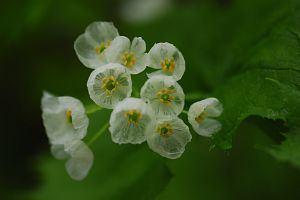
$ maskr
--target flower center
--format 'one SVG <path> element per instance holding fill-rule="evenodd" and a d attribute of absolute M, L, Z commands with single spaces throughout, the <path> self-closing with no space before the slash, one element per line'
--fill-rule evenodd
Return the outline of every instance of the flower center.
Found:
<path fill-rule="evenodd" d="M 130 110 L 124 113 L 125 118 L 126 118 L 129 124 L 134 123 L 132 124 L 137 125 L 139 121 L 142 117 L 142 115 L 140 111 L 138 110 L 133 109 L 135 110 Z"/>
<path fill-rule="evenodd" d="M 170 105 L 170 104 L 175 98 L 176 97 L 170 94 L 172 94 L 176 93 L 176 90 L 167 88 L 163 88 L 165 89 L 161 89 L 157 94 L 158 97 L 161 103 L 168 105 Z"/>
<path fill-rule="evenodd" d="M 115 91 L 118 84 L 118 83 L 115 78 L 114 76 L 108 76 L 102 79 L 102 88 L 106 90 L 106 93 L 109 95 L 113 95 L 111 94 Z"/>
<path fill-rule="evenodd" d="M 207 114 L 206 112 L 202 112 L 202 113 L 198 115 L 195 119 L 200 125 L 204 120 Z"/>
<path fill-rule="evenodd" d="M 162 124 L 157 128 L 157 132 L 159 133 L 161 137 L 166 138 L 167 138 L 173 134 L 173 130 L 171 125 L 167 123 L 166 124 Z"/>
<path fill-rule="evenodd" d="M 71 124 L 72 124 L 72 111 L 68 109 L 69 110 L 66 110 L 65 114 L 67 122 Z"/>
<path fill-rule="evenodd" d="M 123 54 L 122 59 L 122 61 L 123 65 L 124 65 L 130 69 L 133 69 L 131 68 L 135 65 L 136 61 L 136 58 L 134 54 L 130 52 L 127 52 L 127 51 Z"/>
<path fill-rule="evenodd" d="M 163 60 L 162 59 L 160 63 L 163 71 L 166 72 L 168 72 L 173 73 L 175 68 L 175 61 L 172 57 L 171 59 L 167 58 Z"/>
<path fill-rule="evenodd" d="M 110 42 L 112 41 L 108 40 L 106 42 L 102 42 L 100 45 L 95 48 L 96 53 L 97 55 L 101 54 L 104 50 L 110 46 Z"/>

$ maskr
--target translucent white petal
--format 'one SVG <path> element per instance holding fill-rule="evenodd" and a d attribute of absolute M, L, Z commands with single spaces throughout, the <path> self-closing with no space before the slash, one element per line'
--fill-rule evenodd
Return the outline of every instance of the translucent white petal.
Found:
<path fill-rule="evenodd" d="M 137 74 L 141 72 L 145 69 L 148 64 L 148 55 L 145 53 L 146 49 L 146 45 L 143 39 L 141 38 L 134 38 L 133 42 L 130 45 L 130 41 L 127 37 L 121 36 L 115 38 L 112 42 L 110 47 L 106 50 L 105 54 L 108 61 L 108 62 L 115 63 L 119 63 L 126 67 L 130 74 Z"/>
<path fill-rule="evenodd" d="M 97 54 L 96 47 L 101 44 L 99 44 L 92 39 L 88 34 L 81 34 L 76 40 L 74 44 L 74 47 L 77 55 L 79 59 L 86 67 L 94 69 L 103 65 L 107 63 L 106 59 L 104 55 L 105 54 Z"/>
<path fill-rule="evenodd" d="M 218 120 L 209 118 L 205 118 L 201 124 L 200 124 L 195 121 L 192 121 L 190 122 L 195 132 L 202 136 L 206 137 L 210 137 L 215 133 L 219 132 L 221 130 L 222 126 L 222 125 Z"/>
<path fill-rule="evenodd" d="M 100 44 L 101 43 L 104 41 L 108 41 L 108 40 L 112 41 L 115 37 L 119 36 L 118 30 L 115 27 L 112 22 L 93 22 L 87 27 L 85 33 L 89 35 L 94 41 Z"/>
<path fill-rule="evenodd" d="M 47 93 L 45 93 L 42 99 L 42 116 L 47 135 L 51 144 L 63 144 L 74 139 L 82 139 L 86 134 L 89 121 L 85 113 L 85 110 L 82 104 L 79 100 L 72 97 L 55 97 Z"/>
<path fill-rule="evenodd" d="M 190 106 L 190 108 L 188 112 L 188 120 L 189 122 L 192 126 L 195 131 L 196 132 L 200 135 L 204 136 L 209 137 L 213 134 L 221 130 L 222 126 L 220 122 L 212 118 L 219 117 L 223 111 L 223 107 L 219 100 L 215 98 L 207 98 L 207 99 L 200 101 L 196 102 Z"/>
<path fill-rule="evenodd" d="M 56 159 L 63 160 L 69 157 L 69 155 L 66 151 L 65 153 L 65 149 L 64 145 L 60 144 L 59 145 L 53 144 L 55 145 L 51 145 L 51 152 L 52 154 Z"/>
<path fill-rule="evenodd" d="M 87 175 L 93 163 L 94 157 L 93 153 L 87 145 L 83 142 L 79 140 L 77 140 L 68 145 L 65 146 L 65 150 L 69 155 L 70 157 L 65 164 L 66 170 L 71 178 L 75 180 L 80 180 L 84 179 Z"/>
<path fill-rule="evenodd" d="M 136 53 L 136 55 L 140 55 L 144 54 L 144 53 L 146 50 L 146 44 L 144 40 L 140 37 L 135 37 L 132 42 L 130 49 L 130 51 Z"/>
<path fill-rule="evenodd" d="M 108 22 L 92 22 L 86 29 L 84 33 L 79 36 L 76 40 L 74 44 L 74 48 L 79 59 L 84 65 L 90 68 L 96 68 L 101 66 L 107 63 L 106 59 L 104 55 L 105 49 L 115 37 L 119 35 L 117 30 L 112 23 Z M 98 49 L 101 48 L 101 52 L 100 49 Z"/>
<path fill-rule="evenodd" d="M 106 50 L 105 54 L 107 58 L 108 62 L 113 63 L 122 63 L 122 56 L 124 52 L 129 51 L 130 47 L 130 41 L 127 37 L 123 36 L 118 36 L 112 41 L 110 47 Z"/>
<path fill-rule="evenodd" d="M 172 117 L 176 116 L 182 112 L 184 106 L 184 102 L 185 96 L 183 91 L 180 85 L 170 76 L 153 76 L 145 82 L 141 90 L 141 98 L 145 101 L 151 106 L 154 111 L 157 118 Z M 163 97 L 169 97 L 170 101 L 163 101 Z"/>
<path fill-rule="evenodd" d="M 115 143 L 121 144 L 126 143 L 139 144 L 145 141 L 145 135 L 148 128 L 153 125 L 154 114 L 152 110 L 145 102 L 140 99 L 134 98 L 128 98 L 117 104 L 111 115 L 110 120 L 110 125 L 109 129 L 111 133 L 112 139 Z M 133 111 L 139 114 L 136 121 L 131 121 L 127 114 Z"/>
<path fill-rule="evenodd" d="M 156 69 L 162 69 L 162 73 L 164 73 L 164 75 L 173 76 L 175 80 L 180 80 L 182 77 L 185 71 L 185 61 L 183 56 L 179 50 L 173 45 L 169 43 L 157 43 L 150 49 L 149 54 L 149 67 Z M 169 69 L 171 70 L 164 70 L 162 66 L 163 64 L 166 60 L 171 61 L 173 61 L 174 66 Z"/>
<path fill-rule="evenodd" d="M 120 64 L 114 63 L 110 63 L 94 70 L 91 74 L 88 80 L 87 85 L 90 97 L 96 104 L 102 107 L 110 109 L 114 107 L 117 103 L 130 96 L 132 91 L 132 84 L 131 77 L 126 68 Z"/>
<path fill-rule="evenodd" d="M 180 157 L 185 150 L 185 147 L 187 143 L 191 141 L 192 137 L 192 135 L 191 135 L 188 127 L 182 120 L 178 118 L 173 118 L 175 119 L 161 121 L 157 122 L 156 126 L 150 131 L 147 132 L 146 136 L 149 147 L 155 152 L 156 152 L 162 156 L 166 157 L 170 159 L 175 159 Z M 168 132 L 163 132 L 161 131 L 163 127 L 167 127 L 168 128 Z M 164 134 L 161 133 L 166 133 Z"/>

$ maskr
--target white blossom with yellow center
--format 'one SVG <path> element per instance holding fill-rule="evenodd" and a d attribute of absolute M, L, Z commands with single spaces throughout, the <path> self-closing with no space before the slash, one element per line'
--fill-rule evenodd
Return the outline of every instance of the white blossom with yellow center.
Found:
<path fill-rule="evenodd" d="M 136 98 L 128 98 L 117 104 L 112 113 L 110 119 L 110 124 L 109 131 L 111 132 L 112 140 L 116 143 L 122 144 L 124 143 L 139 144 L 145 141 L 145 134 L 149 127 L 153 125 L 154 114 L 152 110 L 143 100 Z"/>
<path fill-rule="evenodd" d="M 86 28 L 85 32 L 78 37 L 74 43 L 74 47 L 77 55 L 79 59 L 86 67 L 94 69 L 103 65 L 107 63 L 107 61 L 104 53 L 109 46 L 112 40 L 119 35 L 118 31 L 112 23 L 108 22 L 93 22 Z"/>
<path fill-rule="evenodd" d="M 146 44 L 144 40 L 140 37 L 135 37 L 132 42 L 131 44 L 130 41 L 127 37 L 122 36 L 118 36 L 112 41 L 110 46 L 105 53 L 108 62 L 115 63 L 119 63 L 126 67 L 131 74 L 137 74 L 143 71 L 146 67 L 148 63 L 148 55 L 145 53 L 146 49 Z"/>
<path fill-rule="evenodd" d="M 186 144 L 191 141 L 192 137 L 188 127 L 180 118 L 177 117 L 172 119 L 166 120 L 157 121 L 155 125 L 151 130 L 147 131 L 146 138 L 149 147 L 155 152 L 165 157 L 170 159 L 174 159 L 178 158 L 182 155 L 185 150 Z"/>
<path fill-rule="evenodd" d="M 93 154 L 89 147 L 81 141 L 86 135 L 89 121 L 85 113 L 84 105 L 79 100 L 72 97 L 65 96 L 63 97 L 56 97 L 46 92 L 45 92 L 42 98 L 42 115 L 43 121 L 49 141 L 51 145 L 51 151 L 54 157 L 58 159 L 68 159 L 66 163 L 66 169 L 71 178 L 75 180 L 81 180 L 86 177 L 93 163 Z"/>
<path fill-rule="evenodd" d="M 56 97 L 46 92 L 45 92 L 42 99 L 42 116 L 47 135 L 49 139 L 51 144 L 63 144 L 68 141 L 76 139 L 81 139 L 85 137 L 87 129 L 89 122 L 88 118 L 85 113 L 85 110 L 83 104 L 79 100 L 72 97 L 65 96 L 61 97 Z"/>
<path fill-rule="evenodd" d="M 87 85 L 90 97 L 96 104 L 104 108 L 112 109 L 117 103 L 130 96 L 132 91 L 132 84 L 131 77 L 126 67 L 116 63 L 111 63 L 103 66 L 94 70 L 91 74 L 88 80 Z"/>
<path fill-rule="evenodd" d="M 182 87 L 170 76 L 166 76 L 158 75 L 152 77 L 146 81 L 141 90 L 141 98 L 143 99 L 151 106 L 155 113 L 157 118 L 172 117 L 179 115 L 182 111 L 184 106 L 184 101 L 185 97 Z"/>
<path fill-rule="evenodd" d="M 181 79 L 185 71 L 185 61 L 183 56 L 179 50 L 172 44 L 168 43 L 157 43 L 150 49 L 149 54 L 149 67 L 156 69 L 160 69 L 159 70 L 148 75 L 150 78 L 154 75 L 164 75 L 173 76 L 173 77 L 176 81 Z"/>
<path fill-rule="evenodd" d="M 196 133 L 197 133 L 202 136 L 209 137 L 213 134 L 221 130 L 222 126 L 222 124 L 216 119 L 214 119 L 218 117 L 222 114 L 223 110 L 223 107 L 219 100 L 215 98 L 207 98 L 207 99 L 200 101 L 196 102 L 190 106 L 188 113 L 188 120 L 189 122 L 192 126 Z"/>

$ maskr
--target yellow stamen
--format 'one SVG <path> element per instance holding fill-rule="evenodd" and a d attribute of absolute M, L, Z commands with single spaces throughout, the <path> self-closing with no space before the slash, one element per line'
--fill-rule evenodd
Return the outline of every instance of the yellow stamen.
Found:
<path fill-rule="evenodd" d="M 169 123 L 166 123 L 159 125 L 159 128 L 158 126 L 156 131 L 160 134 L 161 137 L 166 138 L 170 137 L 173 133 L 173 129 L 171 125 Z"/>
<path fill-rule="evenodd" d="M 127 51 L 123 54 L 122 59 L 122 61 L 123 65 L 124 65 L 130 69 L 134 68 L 133 67 L 136 63 L 136 59 L 135 55 L 131 52 L 127 52 Z"/>
<path fill-rule="evenodd" d="M 110 42 L 112 41 L 108 40 L 106 42 L 102 42 L 100 45 L 95 48 L 96 53 L 97 55 L 101 54 L 104 50 L 110 46 Z"/>
<path fill-rule="evenodd" d="M 138 125 L 138 123 L 142 117 L 142 113 L 138 110 L 132 109 L 134 110 L 129 110 L 125 112 L 124 111 L 124 116 L 127 120 L 129 124 L 133 123 L 134 125 Z"/>
<path fill-rule="evenodd" d="M 163 71 L 164 72 L 166 72 L 173 73 L 175 68 L 175 63 L 176 65 L 174 58 L 168 59 L 170 58 L 165 58 L 163 61 L 162 59 L 160 63 Z"/>
<path fill-rule="evenodd" d="M 112 95 L 113 93 L 116 89 L 118 85 L 118 83 L 115 78 L 114 76 L 108 76 L 104 77 L 101 81 L 101 86 L 102 84 L 101 88 L 106 90 L 106 94 L 108 95 Z"/>
<path fill-rule="evenodd" d="M 200 125 L 204 120 L 207 114 L 206 112 L 202 112 L 202 113 L 198 115 L 195 119 Z"/>
<path fill-rule="evenodd" d="M 163 88 L 165 89 L 161 89 L 158 93 L 157 91 L 157 97 L 159 98 L 160 102 L 166 105 L 170 105 L 172 101 L 177 97 L 174 96 L 170 94 L 172 94 L 176 93 L 176 90 L 167 88 Z"/>
<path fill-rule="evenodd" d="M 66 119 L 68 123 L 72 124 L 72 111 L 68 109 L 67 111 L 66 109 L 65 116 L 66 114 Z"/>

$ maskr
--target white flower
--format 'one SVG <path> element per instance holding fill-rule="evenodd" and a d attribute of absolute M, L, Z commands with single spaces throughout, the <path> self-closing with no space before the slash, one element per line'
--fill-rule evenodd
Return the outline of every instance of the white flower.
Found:
<path fill-rule="evenodd" d="M 148 127 L 153 124 L 154 114 L 150 107 L 146 103 L 140 99 L 136 98 L 128 98 L 117 104 L 111 115 L 110 120 L 110 124 L 109 131 L 111 132 L 112 140 L 116 143 L 123 144 L 121 143 L 126 143 L 139 144 L 145 141 L 145 135 Z"/>
<path fill-rule="evenodd" d="M 89 122 L 87 115 L 85 114 L 85 110 L 83 104 L 79 100 L 72 97 L 65 96 L 63 97 L 57 97 L 53 96 L 46 92 L 45 92 L 42 98 L 42 116 L 47 135 L 51 144 L 64 144 L 69 141 L 76 139 L 80 139 L 84 138 L 87 132 L 87 129 Z"/>
<path fill-rule="evenodd" d="M 186 144 L 191 141 L 192 137 L 188 127 L 180 118 L 177 117 L 169 120 L 158 121 L 156 125 L 153 129 L 147 132 L 146 136 L 147 142 L 150 148 L 155 152 L 156 152 L 162 156 L 166 157 L 170 159 L 175 159 L 180 157 L 185 150 Z"/>
<path fill-rule="evenodd" d="M 219 100 L 215 98 L 207 98 L 207 99 L 200 101 L 197 102 L 191 105 L 189 110 L 188 113 L 188 120 L 190 124 L 191 124 L 193 128 L 199 135 L 209 137 L 213 134 L 221 130 L 222 126 L 222 124 L 214 118 L 218 117 L 222 114 L 223 110 L 223 107 Z"/>
<path fill-rule="evenodd" d="M 52 145 L 51 147 L 51 151 L 54 157 L 62 160 L 67 159 L 66 164 L 65 163 L 66 170 L 70 177 L 75 180 L 80 180 L 84 179 L 87 175 L 93 163 L 94 157 L 93 153 L 90 149 L 85 143 L 80 140 L 74 140 L 72 141 L 67 142 L 63 145 Z"/>
<path fill-rule="evenodd" d="M 88 80 L 87 85 L 90 97 L 96 104 L 102 107 L 111 109 L 119 102 L 126 98 L 130 96 L 132 91 L 132 84 L 131 77 L 126 68 L 120 64 L 114 63 L 110 63 L 94 70 L 91 74 Z"/>
<path fill-rule="evenodd" d="M 182 112 L 184 106 L 184 102 L 185 96 L 183 91 L 180 85 L 170 76 L 164 76 L 158 75 L 152 77 L 146 81 L 141 90 L 141 98 L 145 100 L 152 108 L 155 112 L 157 118 L 162 117 L 172 117 L 176 116 Z"/>
<path fill-rule="evenodd" d="M 181 79 L 185 71 L 185 61 L 182 54 L 181 53 L 173 44 L 167 43 L 157 43 L 150 49 L 149 54 L 149 67 L 156 69 L 161 69 L 148 75 L 150 77 L 154 75 L 159 75 L 163 74 L 164 75 L 173 76 L 176 81 Z"/>
<path fill-rule="evenodd" d="M 148 60 L 147 58 L 147 54 L 145 53 L 146 49 L 146 44 L 144 40 L 140 37 L 135 37 L 130 45 L 130 40 L 126 37 L 122 36 L 118 36 L 112 41 L 110 46 L 105 53 L 108 62 L 115 63 L 119 63 L 125 66 L 131 74 L 137 74 L 141 72 L 146 68 Z"/>
<path fill-rule="evenodd" d="M 103 65 L 107 63 L 104 53 L 106 48 L 109 47 L 110 43 L 115 37 L 119 35 L 118 30 L 114 27 L 113 23 L 107 22 L 93 22 L 86 28 L 85 32 L 78 37 L 74 43 L 74 47 L 77 55 L 79 59 L 86 67 L 94 69 Z"/>

